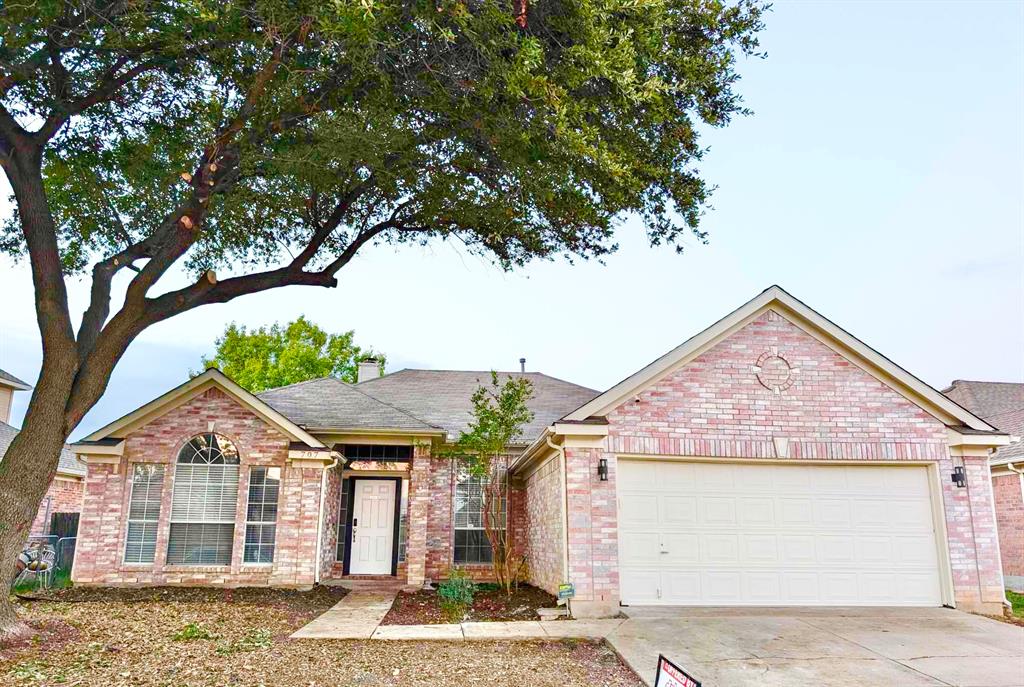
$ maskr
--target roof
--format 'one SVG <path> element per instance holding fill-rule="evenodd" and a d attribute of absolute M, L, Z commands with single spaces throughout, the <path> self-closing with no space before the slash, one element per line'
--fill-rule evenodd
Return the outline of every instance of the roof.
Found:
<path fill-rule="evenodd" d="M 374 429 L 415 430 L 437 433 L 440 428 L 415 417 L 407 412 L 375 398 L 352 385 L 332 377 L 325 377 L 274 389 L 258 394 L 258 398 L 294 422 L 306 428 L 331 429 Z"/>
<path fill-rule="evenodd" d="M 32 388 L 30 385 L 11 374 L 1 369 L 0 370 L 0 385 L 12 387 L 19 390 L 28 390 Z"/>
<path fill-rule="evenodd" d="M 444 428 L 451 439 L 456 438 L 472 421 L 472 395 L 479 386 L 491 384 L 491 371 L 469 371 L 407 369 L 361 382 L 355 388 L 383 402 L 400 409 L 433 426 Z M 500 381 L 512 378 L 527 378 L 533 385 L 533 395 L 527 404 L 534 414 L 533 420 L 524 427 L 521 439 L 523 443 L 540 434 L 545 428 L 568 412 L 598 395 L 597 391 L 537 372 L 498 372 Z"/>
<path fill-rule="evenodd" d="M 974 413 L 1002 431 L 1018 437 L 1024 436 L 1024 383 L 1008 382 L 992 382 L 965 380 L 954 380 L 948 388 L 942 391 L 945 395 Z M 1024 441 L 1019 440 L 998 449 L 992 456 L 992 463 L 1004 463 L 1016 460 L 1024 460 Z"/>
<path fill-rule="evenodd" d="M 110 438 L 122 438 L 133 429 L 158 417 L 188 400 L 215 387 L 221 390 L 291 438 L 312 447 L 323 448 L 323 444 L 294 422 L 262 400 L 240 386 L 216 368 L 209 368 L 205 372 L 166 392 L 144 405 L 85 437 L 78 445 L 94 444 Z"/>
<path fill-rule="evenodd" d="M 993 426 L 961 406 L 835 324 L 775 284 L 717 322 L 566 416 L 566 421 L 580 421 L 605 415 L 631 396 L 681 367 L 769 309 L 776 311 L 858 365 L 863 369 L 949 426 L 965 426 L 971 429 L 1001 435 Z"/>
<path fill-rule="evenodd" d="M 86 467 L 65 445 L 62 449 L 60 455 L 57 470 L 58 474 L 78 476 L 84 476 L 86 473 Z M 0 456 L 4 455 L 17 434 L 19 430 L 3 422 L 0 422 Z"/>

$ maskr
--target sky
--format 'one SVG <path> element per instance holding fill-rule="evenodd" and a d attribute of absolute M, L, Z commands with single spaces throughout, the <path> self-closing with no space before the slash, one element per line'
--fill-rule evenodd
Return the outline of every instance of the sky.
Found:
<path fill-rule="evenodd" d="M 190 312 L 149 329 L 132 345 L 114 373 L 106 394 L 73 434 L 77 439 L 185 381 L 229 321 L 252 327 L 305 315 L 330 331 L 355 330 L 357 343 L 387 353 L 389 371 L 407 368 L 513 370 L 523 356 L 529 368 L 603 391 L 775 283 L 911 372 L 941 390 L 953 379 L 1024 381 L 1024 2 L 798 2 L 776 1 L 761 38 L 767 59 L 742 59 L 738 89 L 754 114 L 705 135 L 704 177 L 717 187 L 703 222 L 710 244 L 689 241 L 683 254 L 646 245 L 640 223 L 627 217 L 616 237 L 622 248 L 605 263 L 538 262 L 511 274 L 441 243 L 425 248 L 374 247 L 341 271 L 339 288 L 289 287 Z M 28 267 L 0 256 L 0 368 L 34 383 L 42 360 Z M 72 310 L 80 318 L 88 293 L 87 281 L 69 281 Z M 20 427 L 29 394 L 17 394 L 11 423 Z"/>

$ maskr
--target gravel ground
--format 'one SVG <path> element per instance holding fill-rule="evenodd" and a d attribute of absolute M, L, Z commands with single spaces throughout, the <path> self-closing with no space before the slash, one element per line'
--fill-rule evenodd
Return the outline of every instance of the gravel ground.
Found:
<path fill-rule="evenodd" d="M 306 593 L 275 590 L 236 590 L 232 592 L 174 589 L 122 591 L 108 590 L 70 590 L 52 600 L 21 603 L 22 617 L 40 632 L 34 640 L 0 648 L 0 685 L 62 685 L 88 687 L 162 686 L 177 687 L 206 685 L 288 687 L 409 686 L 480 687 L 494 685 L 553 687 L 641 687 L 639 679 L 603 644 L 584 642 L 411 642 L 288 640 L 289 633 L 335 603 L 342 595 L 333 587 Z"/>

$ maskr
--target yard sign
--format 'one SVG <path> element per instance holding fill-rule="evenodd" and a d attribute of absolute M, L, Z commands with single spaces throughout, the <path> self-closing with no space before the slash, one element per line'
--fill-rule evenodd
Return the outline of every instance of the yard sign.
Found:
<path fill-rule="evenodd" d="M 693 678 L 662 655 L 659 655 L 657 673 L 654 687 L 701 687 L 701 683 Z"/>

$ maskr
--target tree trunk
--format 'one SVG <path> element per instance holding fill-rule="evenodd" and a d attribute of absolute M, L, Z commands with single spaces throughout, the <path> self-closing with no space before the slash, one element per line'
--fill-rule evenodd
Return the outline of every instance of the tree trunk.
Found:
<path fill-rule="evenodd" d="M 28 416 L 21 432 L 17 435 L 0 463 L 0 563 L 4 586 L 0 595 L 0 639 L 24 633 L 28 629 L 19 623 L 9 592 L 9 586 L 13 580 L 15 561 L 25 544 L 39 506 L 55 473 L 62 447 L 66 438 L 62 430 L 64 425 L 63 404 L 49 403 L 33 403 L 35 412 Z"/>

